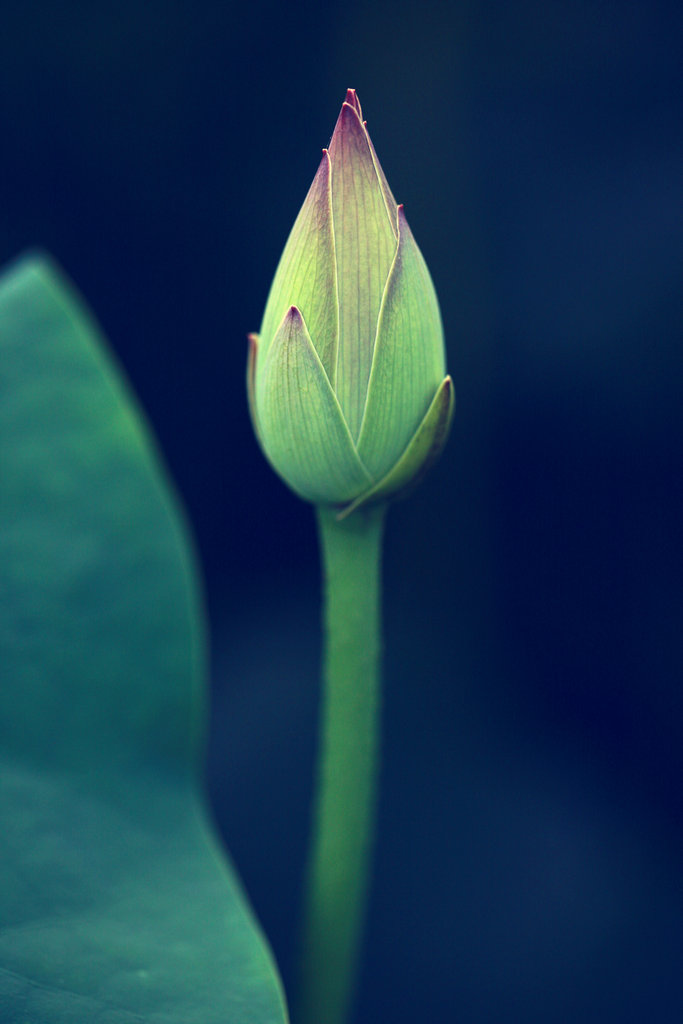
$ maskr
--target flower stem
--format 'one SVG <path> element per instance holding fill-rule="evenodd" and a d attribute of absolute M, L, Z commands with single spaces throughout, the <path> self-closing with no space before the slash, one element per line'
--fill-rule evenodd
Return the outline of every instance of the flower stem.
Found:
<path fill-rule="evenodd" d="M 359 510 L 340 522 L 331 508 L 317 509 L 325 591 L 325 646 L 316 804 L 307 882 L 303 937 L 303 957 L 298 1024 L 344 1024 L 351 1005 L 362 934 L 374 824 L 379 727 L 380 581 L 381 546 L 385 509 L 384 505 Z"/>

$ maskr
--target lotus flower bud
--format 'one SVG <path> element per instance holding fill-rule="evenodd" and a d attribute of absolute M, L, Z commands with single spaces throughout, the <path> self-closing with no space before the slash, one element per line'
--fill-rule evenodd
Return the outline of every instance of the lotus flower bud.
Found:
<path fill-rule="evenodd" d="M 410 486 L 437 457 L 446 440 L 454 405 L 453 383 L 446 374 L 443 335 L 437 299 L 427 267 L 409 229 L 402 206 L 395 202 L 371 142 L 354 89 L 348 91 L 329 145 L 282 254 L 269 295 L 259 335 L 250 335 L 248 382 L 251 416 L 260 445 L 273 467 L 295 492 L 310 502 L 338 506 L 344 515 L 368 501 L 385 500 Z"/>

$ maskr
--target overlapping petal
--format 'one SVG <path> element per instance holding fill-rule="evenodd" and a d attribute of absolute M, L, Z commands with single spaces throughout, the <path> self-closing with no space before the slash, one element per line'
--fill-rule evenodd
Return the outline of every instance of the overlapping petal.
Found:
<path fill-rule="evenodd" d="M 296 305 L 306 322 L 320 359 L 330 380 L 334 381 L 337 359 L 338 317 L 335 252 L 333 233 L 330 187 L 330 157 L 324 150 L 320 166 L 291 232 L 279 263 L 267 302 L 260 333 L 261 343 L 265 355 L 283 318 L 290 305 Z"/>
<path fill-rule="evenodd" d="M 412 490 L 426 474 L 440 455 L 447 439 L 455 407 L 455 394 L 451 378 L 447 376 L 442 382 L 423 419 L 402 454 L 382 479 L 357 498 L 339 513 L 339 518 L 344 518 L 363 505 L 401 496 Z"/>
<path fill-rule="evenodd" d="M 372 361 L 377 322 L 387 278 L 396 252 L 397 240 L 395 224 L 391 221 L 367 132 L 359 116 L 360 105 L 356 102 L 343 104 L 330 144 L 332 213 L 333 217 L 339 309 L 339 342 L 334 386 L 352 436 L 356 439 L 359 433 Z"/>
<path fill-rule="evenodd" d="M 300 496 L 311 502 L 334 504 L 351 500 L 372 485 L 372 480 L 360 461 L 338 402 L 299 310 L 293 305 L 286 313 L 267 353 L 263 354 L 264 364 L 256 370 L 255 403 L 258 410 L 258 433 L 263 448 L 274 468 Z"/>
<path fill-rule="evenodd" d="M 382 477 L 401 455 L 426 412 L 445 374 L 441 320 L 436 296 L 426 264 L 408 226 L 403 209 L 399 206 L 399 239 L 397 253 L 388 278 L 379 317 L 366 405 L 358 442 L 358 451 L 364 463 L 375 479 Z"/>

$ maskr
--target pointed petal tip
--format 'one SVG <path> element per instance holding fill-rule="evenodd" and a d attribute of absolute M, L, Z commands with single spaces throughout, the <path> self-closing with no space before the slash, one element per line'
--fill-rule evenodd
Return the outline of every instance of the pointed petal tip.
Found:
<path fill-rule="evenodd" d="M 413 240 L 412 233 L 407 218 L 404 206 L 404 204 L 398 204 L 396 208 L 396 215 L 398 234 L 399 245 L 403 245 L 407 244 L 408 240 Z"/>
<path fill-rule="evenodd" d="M 355 89 L 349 88 L 347 90 L 344 102 L 353 108 L 358 115 L 360 120 L 362 120 L 362 112 L 359 100 Z"/>
<path fill-rule="evenodd" d="M 247 353 L 248 380 L 252 381 L 256 372 L 256 360 L 258 357 L 258 346 L 259 338 L 257 334 L 248 334 L 247 339 L 249 346 Z"/>
<path fill-rule="evenodd" d="M 329 185 L 330 157 L 327 148 L 322 148 L 322 154 L 320 163 L 307 198 L 307 203 L 311 193 L 319 195 L 321 190 L 327 189 Z"/>
<path fill-rule="evenodd" d="M 247 373 L 248 389 L 253 388 L 255 377 L 256 367 L 259 351 L 259 335 L 251 333 L 247 335 L 248 341 L 247 364 Z"/>
<path fill-rule="evenodd" d="M 303 315 L 300 309 L 295 305 L 291 305 L 287 310 L 281 323 L 281 329 L 286 329 L 288 340 L 291 341 L 297 338 L 303 333 L 308 332 Z"/>
<path fill-rule="evenodd" d="M 259 335 L 252 333 L 247 335 L 249 345 L 247 363 L 247 390 L 248 406 L 255 434 L 260 444 L 260 430 L 256 405 L 255 388 L 256 390 L 256 365 L 258 353 L 258 349 Z"/>
<path fill-rule="evenodd" d="M 287 309 L 279 323 L 273 339 L 273 343 L 279 336 L 289 341 L 294 337 L 298 335 L 305 325 L 302 313 L 296 305 L 290 305 Z M 273 349 L 272 343 L 268 348 L 268 357 Z"/>
<path fill-rule="evenodd" d="M 257 361 L 259 337 L 257 334 L 251 333 L 247 335 L 248 343 L 247 363 L 248 369 L 248 387 L 252 387 L 255 375 L 256 361 Z"/>
<path fill-rule="evenodd" d="M 344 100 L 329 144 L 330 156 L 333 165 L 339 157 L 340 151 L 343 147 L 342 137 L 355 140 L 355 146 L 370 146 L 369 134 L 362 120 L 359 104 Z"/>
<path fill-rule="evenodd" d="M 349 89 L 343 102 L 334 130 L 333 137 L 341 130 L 358 130 L 367 134 L 367 130 L 363 121 L 362 112 L 355 90 Z"/>
<path fill-rule="evenodd" d="M 330 168 L 331 165 L 329 152 L 327 148 L 323 148 L 321 160 L 313 182 L 309 191 L 308 201 L 311 194 L 320 198 L 321 194 L 329 188 Z"/>

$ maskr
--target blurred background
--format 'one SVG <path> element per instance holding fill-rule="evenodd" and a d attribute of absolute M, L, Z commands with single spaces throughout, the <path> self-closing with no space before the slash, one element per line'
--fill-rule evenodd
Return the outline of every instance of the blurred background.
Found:
<path fill-rule="evenodd" d="M 213 711 L 208 776 L 214 812 L 289 985 L 311 790 L 319 656 L 319 572 L 313 516 L 271 473 L 253 439 L 244 397 L 245 335 L 258 327 L 276 262 L 331 134 L 346 87 L 356 87 L 384 170 L 429 264 L 440 297 L 458 403 L 452 442 L 426 484 L 389 516 L 386 555 L 384 757 L 375 873 L 356 1023 L 453 1020 L 463 1024 L 677 1021 L 683 1019 L 683 626 L 681 518 L 683 198 L 682 8 L 675 2 L 443 2 L 217 3 L 183 0 L 106 4 L 5 0 L 0 48 L 1 187 L 0 260 L 6 261 L 28 246 L 44 246 L 58 259 L 94 308 L 148 416 L 190 517 L 203 567 L 213 648 Z"/>

